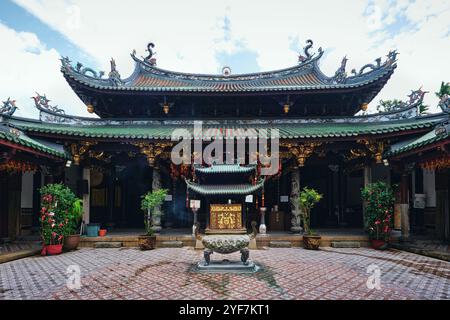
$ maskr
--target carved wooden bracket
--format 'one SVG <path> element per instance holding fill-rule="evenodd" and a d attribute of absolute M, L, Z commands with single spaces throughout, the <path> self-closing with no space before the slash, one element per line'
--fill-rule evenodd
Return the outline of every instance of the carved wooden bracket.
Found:
<path fill-rule="evenodd" d="M 296 158 L 298 166 L 301 167 L 305 166 L 306 159 L 310 157 L 313 153 L 315 148 L 322 145 L 322 143 L 316 142 L 309 142 L 307 143 L 290 143 L 282 144 L 282 146 L 287 147 L 292 155 Z"/>
<path fill-rule="evenodd" d="M 96 143 L 98 142 L 93 142 L 83 141 L 78 144 L 74 143 L 70 145 L 70 151 L 72 155 L 73 159 L 75 165 L 79 165 L 81 160 L 84 159 L 85 156 L 88 152 L 91 146 L 98 144 Z"/>

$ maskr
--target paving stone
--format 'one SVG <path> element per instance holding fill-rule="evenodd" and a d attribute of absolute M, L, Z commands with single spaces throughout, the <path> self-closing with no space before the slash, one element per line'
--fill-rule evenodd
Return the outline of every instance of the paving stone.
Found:
<path fill-rule="evenodd" d="M 316 252 L 299 248 L 272 248 L 251 251 L 250 259 L 263 267 L 262 271 L 252 274 L 199 274 L 191 271 L 190 267 L 203 259 L 203 252 L 189 247 L 177 248 L 161 248 L 156 250 L 142 251 L 135 249 L 124 250 L 120 248 L 104 249 L 85 248 L 55 256 L 35 256 L 0 264 L 0 300 L 11 299 L 57 299 L 64 300 L 79 299 L 83 300 L 96 299 L 196 299 L 200 300 L 223 299 L 257 300 L 262 299 L 398 299 L 450 299 L 450 263 L 398 250 L 380 251 L 368 248 L 322 248 Z M 78 265 L 81 272 L 81 289 L 71 290 L 67 286 L 67 267 Z M 381 278 L 381 290 L 367 288 L 367 281 L 372 274 L 367 272 L 369 267 L 379 267 Z M 211 260 L 221 260 L 239 261 L 241 255 L 237 252 L 229 255 L 213 254 Z"/>
<path fill-rule="evenodd" d="M 95 248 L 121 248 L 122 246 L 122 242 L 95 242 L 93 246 Z"/>
<path fill-rule="evenodd" d="M 274 248 L 290 248 L 292 247 L 292 243 L 289 241 L 270 241 L 269 243 L 269 247 Z"/>
<path fill-rule="evenodd" d="M 158 247 L 163 248 L 179 248 L 183 247 L 183 242 L 181 241 L 162 241 L 158 246 Z"/>
<path fill-rule="evenodd" d="M 359 241 L 332 241 L 331 243 L 331 247 L 338 248 L 360 248 L 361 246 Z"/>

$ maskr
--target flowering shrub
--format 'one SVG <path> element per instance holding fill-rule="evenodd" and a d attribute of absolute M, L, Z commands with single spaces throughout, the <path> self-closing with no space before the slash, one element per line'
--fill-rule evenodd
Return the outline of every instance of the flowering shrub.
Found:
<path fill-rule="evenodd" d="M 394 199 L 394 194 L 391 186 L 385 182 L 379 181 L 367 186 L 361 190 L 362 199 L 366 202 L 365 221 L 365 225 L 369 233 L 370 239 L 388 241 L 392 228 L 392 223 Z"/>
<path fill-rule="evenodd" d="M 74 204 L 77 200 L 73 192 L 67 187 L 61 184 L 50 184 L 41 188 L 41 209 L 40 213 L 41 233 L 41 237 L 44 245 L 62 244 L 65 235 L 70 234 L 70 229 L 74 227 L 72 221 Z"/>

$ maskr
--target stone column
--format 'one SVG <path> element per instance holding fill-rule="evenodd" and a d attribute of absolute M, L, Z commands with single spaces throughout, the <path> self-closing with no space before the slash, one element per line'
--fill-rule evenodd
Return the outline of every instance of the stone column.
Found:
<path fill-rule="evenodd" d="M 406 171 L 402 175 L 400 183 L 400 205 L 401 227 L 401 233 L 403 241 L 409 238 L 410 227 L 409 214 L 409 175 Z"/>
<path fill-rule="evenodd" d="M 90 221 L 90 169 L 87 167 L 82 169 L 82 179 L 88 181 L 88 192 L 87 194 L 83 194 L 83 220 L 87 225 Z"/>
<path fill-rule="evenodd" d="M 300 185 L 300 172 L 299 168 L 295 168 L 291 175 L 291 187 L 290 202 L 292 210 L 291 231 L 295 233 L 299 233 L 302 231 L 301 222 L 301 211 L 299 203 Z"/>
<path fill-rule="evenodd" d="M 159 233 L 162 229 L 161 224 L 161 207 L 159 206 L 153 210 L 152 217 L 152 225 L 153 223 L 152 229 L 153 229 L 155 233 Z M 152 191 L 155 191 L 161 189 L 161 181 L 159 168 L 155 167 L 153 168 L 152 187 Z"/>
<path fill-rule="evenodd" d="M 363 175 L 364 183 L 364 187 L 367 187 L 371 182 L 372 184 L 372 173 L 370 165 L 366 165 L 365 167 L 364 165 L 364 171 Z M 363 222 L 364 228 L 366 228 L 366 224 L 365 220 L 366 214 L 366 203 L 364 200 L 363 205 Z"/>

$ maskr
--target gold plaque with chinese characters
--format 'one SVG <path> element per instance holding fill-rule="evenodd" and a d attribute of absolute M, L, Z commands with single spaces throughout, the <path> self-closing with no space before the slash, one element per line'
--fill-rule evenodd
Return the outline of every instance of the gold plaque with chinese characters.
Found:
<path fill-rule="evenodd" d="M 212 204 L 210 207 L 210 228 L 213 229 L 223 230 L 238 229 L 242 229 L 242 204 Z"/>

